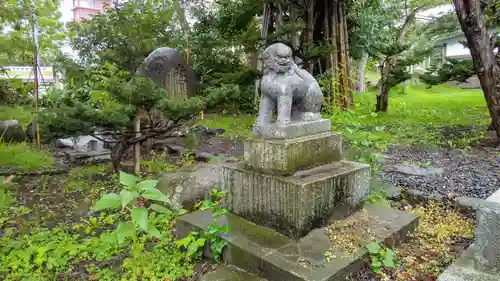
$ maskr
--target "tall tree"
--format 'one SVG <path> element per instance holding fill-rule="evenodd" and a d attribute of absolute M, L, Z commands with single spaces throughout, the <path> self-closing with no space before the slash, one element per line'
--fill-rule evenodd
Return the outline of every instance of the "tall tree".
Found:
<path fill-rule="evenodd" d="M 34 52 L 32 31 L 33 31 L 32 19 L 33 11 L 33 0 L 0 0 L 0 65 L 33 65 Z M 42 65 L 50 63 L 54 61 L 59 51 L 60 44 L 66 37 L 63 24 L 59 21 L 60 17 L 59 6 L 61 1 L 53 0 L 41 0 L 36 2 L 36 13 L 38 19 L 39 33 L 38 39 L 39 43 L 40 61 Z"/>
<path fill-rule="evenodd" d="M 500 40 L 497 34 L 489 35 L 488 30 L 486 13 L 489 8 L 490 16 L 500 21 L 498 10 L 500 10 L 500 3 L 496 1 L 464 0 L 454 0 L 455 10 L 463 32 L 467 40 L 467 45 L 471 53 L 475 70 L 480 81 L 482 90 L 486 100 L 492 121 L 492 127 L 500 139 L 500 53 L 494 53 L 495 48 L 500 48 Z"/>
<path fill-rule="evenodd" d="M 381 72 L 381 78 L 379 82 L 379 89 L 377 96 L 376 111 L 382 111 L 384 112 L 388 110 L 390 89 L 396 85 L 410 78 L 407 68 L 423 60 L 427 54 L 431 52 L 431 45 L 429 45 L 428 34 L 418 33 L 414 32 L 417 30 L 421 31 L 422 29 L 415 26 L 416 17 L 418 13 L 424 10 L 444 3 L 446 1 L 440 0 L 407 0 L 403 1 L 390 1 L 390 5 L 394 5 L 399 8 L 403 17 L 401 20 L 402 24 L 400 27 L 394 29 L 393 43 L 382 51 L 385 55 L 380 66 Z"/>
<path fill-rule="evenodd" d="M 364 80 L 365 74 L 365 69 L 369 58 L 380 58 L 381 54 L 381 49 L 390 42 L 395 25 L 398 24 L 398 18 L 401 11 L 400 7 L 393 5 L 386 5 L 385 1 L 381 0 L 351 0 L 347 2 L 347 25 L 349 37 L 349 53 L 352 59 L 357 62 L 356 71 L 356 90 L 360 92 L 364 92 L 365 84 Z"/>

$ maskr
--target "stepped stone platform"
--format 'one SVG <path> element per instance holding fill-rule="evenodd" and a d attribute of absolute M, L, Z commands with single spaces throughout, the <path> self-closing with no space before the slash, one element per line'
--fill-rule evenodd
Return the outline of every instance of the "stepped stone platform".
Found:
<path fill-rule="evenodd" d="M 347 274 L 360 269 L 363 263 L 363 258 L 368 253 L 361 244 L 356 254 L 343 256 L 342 250 L 334 249 L 333 253 L 338 257 L 327 262 L 324 254 L 332 248 L 325 228 L 318 228 L 298 240 L 292 239 L 273 230 L 253 223 L 239 216 L 230 214 L 220 217 L 219 225 L 231 225 L 231 231 L 221 236 L 228 243 L 223 252 L 223 261 L 229 264 L 272 281 L 317 281 L 342 280 Z M 364 211 L 374 217 L 368 223 L 368 227 L 379 240 L 390 246 L 394 245 L 406 237 L 417 225 L 418 220 L 415 215 L 395 210 L 380 204 L 368 204 L 364 206 Z M 177 219 L 177 237 L 185 237 L 191 231 L 198 231 L 207 230 L 209 225 L 212 221 L 212 214 L 210 210 L 203 210 L 184 215 Z M 357 220 L 363 212 L 357 212 L 345 220 Z M 212 279 L 216 280 L 227 280 L 225 279 Z"/>
<path fill-rule="evenodd" d="M 342 160 L 342 141 L 339 135 L 331 131 L 331 121 L 320 117 L 323 95 L 317 82 L 311 74 L 295 65 L 292 59 L 293 51 L 285 45 L 278 43 L 268 47 L 263 55 L 266 74 L 262 77 L 261 98 L 258 118 L 253 127 L 253 136 L 244 141 L 244 158 L 242 162 L 222 164 L 218 189 L 226 192 L 221 205 L 231 213 L 219 218 L 219 224 L 230 226 L 231 231 L 220 236 L 228 242 L 222 253 L 223 261 L 238 268 L 271 281 L 324 281 L 345 280 L 349 273 L 359 269 L 366 254 L 365 245 L 378 239 L 392 247 L 416 227 L 418 217 L 380 205 L 364 204 L 369 193 L 371 169 L 369 165 Z M 191 231 L 206 231 L 214 219 L 210 209 L 184 215 L 177 219 L 177 234 L 179 238 L 186 236 Z M 204 256 L 210 257 L 209 245 L 205 246 Z M 273 112 L 277 108 L 277 120 L 273 121 Z"/>
<path fill-rule="evenodd" d="M 231 213 L 241 216 L 255 223 L 270 227 L 285 235 L 295 238 L 299 238 L 305 235 L 315 228 L 325 225 L 326 219 L 334 218 L 345 218 L 361 207 L 369 191 L 369 185 L 370 165 L 345 161 L 341 161 L 307 170 L 298 172 L 291 176 L 275 176 L 244 168 L 244 164 L 227 164 L 223 166 L 223 180 L 222 190 L 227 190 L 224 200 L 225 206 Z"/>
<path fill-rule="evenodd" d="M 266 280 L 257 276 L 232 266 L 219 266 L 215 271 L 207 273 L 200 278 L 199 281 L 266 281 Z"/>

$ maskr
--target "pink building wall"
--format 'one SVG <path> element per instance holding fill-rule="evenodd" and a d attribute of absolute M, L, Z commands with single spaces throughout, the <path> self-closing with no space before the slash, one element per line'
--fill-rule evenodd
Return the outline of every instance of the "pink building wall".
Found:
<path fill-rule="evenodd" d="M 104 8 L 105 4 L 111 5 L 112 0 L 73 0 L 73 7 L 74 19 L 75 21 L 79 21 L 82 19 L 86 19 L 90 17 L 94 14 L 104 11 Z"/>

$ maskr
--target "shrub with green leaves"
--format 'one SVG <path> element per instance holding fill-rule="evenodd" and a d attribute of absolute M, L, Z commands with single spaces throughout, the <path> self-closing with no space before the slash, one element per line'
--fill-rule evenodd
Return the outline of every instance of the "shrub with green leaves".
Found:
<path fill-rule="evenodd" d="M 383 268 L 392 269 L 396 267 L 396 262 L 395 264 L 396 257 L 395 253 L 392 249 L 384 247 L 378 242 L 374 242 L 365 246 L 367 250 L 370 255 L 370 261 L 371 267 L 374 273 L 381 274 Z"/>
<path fill-rule="evenodd" d="M 158 180 L 147 180 L 139 181 L 136 176 L 122 172 L 120 172 L 120 183 L 123 187 L 119 194 L 115 193 L 110 193 L 106 194 L 93 205 L 93 210 L 96 211 L 121 208 L 130 212 L 132 220 L 119 223 L 117 229 L 117 236 L 119 243 L 123 243 L 128 237 L 135 237 L 137 231 L 145 233 L 152 237 L 159 238 L 163 237 L 159 230 L 148 220 L 148 210 L 153 210 L 160 213 L 169 214 L 173 211 L 162 205 L 154 203 L 147 208 L 144 206 L 145 200 L 157 201 L 170 204 L 169 198 L 156 188 Z"/>
<path fill-rule="evenodd" d="M 197 206 L 200 210 L 204 210 L 211 209 L 212 212 L 213 222 L 209 224 L 207 230 L 203 232 L 190 232 L 189 235 L 177 241 L 177 246 L 186 250 L 187 256 L 195 259 L 201 257 L 202 251 L 207 243 L 209 244 L 212 255 L 216 261 L 221 261 L 223 248 L 227 245 L 226 241 L 221 238 L 220 235 L 231 231 L 230 225 L 219 225 L 219 219 L 221 216 L 229 214 L 228 210 L 220 206 L 220 202 L 225 193 L 214 188 L 211 193 L 212 198 L 204 200 L 198 203 Z M 215 201 L 211 199 L 215 197 Z"/>

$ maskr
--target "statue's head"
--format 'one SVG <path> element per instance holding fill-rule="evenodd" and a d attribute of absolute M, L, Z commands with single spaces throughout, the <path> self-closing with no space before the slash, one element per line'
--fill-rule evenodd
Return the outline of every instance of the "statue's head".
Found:
<path fill-rule="evenodd" d="M 292 67 L 294 63 L 292 49 L 286 45 L 281 43 L 276 43 L 271 45 L 265 49 L 263 55 L 263 59 L 264 67 L 275 72 L 280 73 L 284 73 L 289 71 Z"/>

